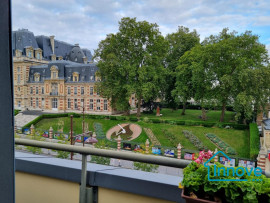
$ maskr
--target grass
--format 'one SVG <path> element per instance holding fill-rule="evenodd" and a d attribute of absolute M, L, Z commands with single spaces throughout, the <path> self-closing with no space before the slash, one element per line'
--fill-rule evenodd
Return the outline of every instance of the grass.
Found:
<path fill-rule="evenodd" d="M 187 109 L 186 111 L 186 115 L 181 115 L 182 110 L 181 109 L 177 110 L 173 110 L 165 108 L 160 111 L 160 112 L 162 115 L 162 119 L 186 120 L 203 121 L 198 117 L 202 115 L 202 111 L 200 110 Z M 212 122 L 218 122 L 220 118 L 221 112 L 221 111 L 212 110 L 208 110 L 207 113 L 207 121 Z M 225 114 L 224 122 L 234 122 L 234 112 L 228 111 L 226 111 Z M 142 113 L 141 117 L 155 118 L 159 118 L 160 117 L 156 117 L 156 111 L 154 111 L 153 114 L 148 114 Z M 134 117 L 137 115 L 135 114 L 131 115 L 130 116 Z"/>
<path fill-rule="evenodd" d="M 187 126 L 171 125 L 163 123 L 157 124 L 151 123 L 147 123 L 140 121 L 136 123 L 142 127 L 150 128 L 154 134 L 160 142 L 162 146 L 171 147 L 176 147 L 179 142 L 185 149 L 194 150 L 199 150 L 187 139 L 186 139 L 182 132 L 184 130 L 192 131 L 194 135 L 198 137 L 203 143 L 207 147 L 213 151 L 216 147 L 210 140 L 206 138 L 205 133 L 212 133 L 216 135 L 225 142 L 229 144 L 233 148 L 237 151 L 237 157 L 249 158 L 250 154 L 249 141 L 249 134 L 248 130 L 240 130 L 217 128 L 218 127 L 212 128 L 192 126 Z M 39 129 L 48 130 L 52 126 L 55 131 L 57 131 L 57 126 L 59 121 L 62 120 L 64 121 L 64 132 L 70 132 L 70 118 L 63 118 L 43 119 L 34 126 Z M 106 132 L 115 125 L 123 123 L 127 123 L 129 121 L 123 121 L 100 119 L 85 119 L 89 126 L 89 130 L 94 131 L 94 122 L 102 123 L 103 131 Z M 76 134 L 82 133 L 82 118 L 74 118 L 74 125 L 73 129 Z M 173 143 L 168 139 L 164 136 L 163 129 L 167 130 L 174 135 L 177 139 L 177 143 Z M 143 130 L 141 135 L 131 142 L 144 143 L 148 138 L 144 130 Z"/>
<path fill-rule="evenodd" d="M 68 134 L 70 130 L 70 118 L 66 117 L 61 118 L 43 119 L 35 125 L 35 128 L 39 129 L 46 130 L 48 131 L 51 126 L 55 130 L 53 131 L 58 131 L 58 122 L 60 121 L 64 121 L 64 130 L 63 128 L 64 133 Z M 124 123 L 128 123 L 128 121 L 107 120 L 103 119 L 85 119 L 86 123 L 88 123 L 89 129 L 90 131 L 94 131 L 94 123 L 101 123 L 102 125 L 103 131 L 106 133 L 111 128 L 118 124 Z M 81 118 L 73 118 L 73 130 L 75 134 L 81 134 L 82 132 L 82 123 L 83 119 Z M 132 142 L 145 143 L 146 139 L 148 139 L 147 135 L 146 134 L 143 130 L 140 136 L 132 141 Z"/>

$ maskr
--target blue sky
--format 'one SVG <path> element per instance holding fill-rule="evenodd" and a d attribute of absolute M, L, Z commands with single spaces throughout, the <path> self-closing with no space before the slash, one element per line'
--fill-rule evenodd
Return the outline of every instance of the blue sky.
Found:
<path fill-rule="evenodd" d="M 38 35 L 55 35 L 55 38 L 72 44 L 79 43 L 81 47 L 87 48 L 92 51 L 97 48 L 99 41 L 105 38 L 108 33 L 116 33 L 118 29 L 118 23 L 122 17 L 137 17 L 138 20 L 145 20 L 159 25 L 161 33 L 165 35 L 176 31 L 178 26 L 184 26 L 190 28 L 191 30 L 196 29 L 202 40 L 211 34 L 218 34 L 225 26 L 231 30 L 235 30 L 240 33 L 249 30 L 260 36 L 260 42 L 264 44 L 270 51 L 270 0 L 264 0 L 257 1 L 251 0 L 199 0 L 140 0 L 135 1 L 127 0 L 121 0 L 117 1 L 109 0 L 12 0 L 12 5 L 13 31 L 22 28 L 26 28 Z"/>

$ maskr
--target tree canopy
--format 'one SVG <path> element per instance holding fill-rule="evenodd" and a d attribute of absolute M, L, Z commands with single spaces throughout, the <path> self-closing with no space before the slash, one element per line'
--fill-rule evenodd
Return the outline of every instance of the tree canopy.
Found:
<path fill-rule="evenodd" d="M 131 94 L 135 92 L 138 102 L 138 108 L 137 115 L 140 116 L 140 107 L 142 98 L 146 101 L 153 99 L 158 98 L 161 88 L 165 83 L 163 62 L 167 47 L 165 40 L 159 31 L 157 24 L 153 24 L 145 21 L 136 21 L 136 18 L 122 18 L 119 24 L 119 31 L 115 34 L 111 34 L 106 37 L 106 39 L 101 41 L 98 48 L 95 52 L 95 57 L 98 61 L 99 72 L 98 73 L 101 78 L 102 82 L 98 84 L 102 94 L 106 97 L 111 100 L 112 104 L 117 107 L 122 107 L 122 110 L 128 110 L 129 108 L 128 101 Z"/>

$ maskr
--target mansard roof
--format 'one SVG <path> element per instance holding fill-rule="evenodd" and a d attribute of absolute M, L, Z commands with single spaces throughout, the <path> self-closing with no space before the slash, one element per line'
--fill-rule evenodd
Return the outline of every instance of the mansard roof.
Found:
<path fill-rule="evenodd" d="M 33 32 L 29 31 L 26 29 L 20 29 L 16 31 L 13 31 L 12 36 L 12 44 L 13 54 L 15 54 L 15 50 L 21 50 L 23 55 L 26 55 L 25 50 L 26 47 L 33 47 L 33 49 L 38 49 L 39 47 L 42 51 L 43 59 L 47 60 L 51 60 L 51 55 L 52 57 L 53 53 L 49 36 L 39 35 L 41 36 L 35 36 Z M 62 56 L 64 60 L 68 60 L 72 50 L 77 46 L 58 40 L 54 40 L 54 53 L 57 57 Z M 85 49 L 81 49 L 81 51 L 82 55 L 87 57 L 87 62 L 91 62 L 92 58 L 92 54 L 91 54 L 90 50 L 83 48 Z M 83 61 L 79 60 L 81 61 L 76 61 L 82 63 L 83 63 Z"/>
<path fill-rule="evenodd" d="M 95 74 L 98 69 L 98 68 L 95 63 L 89 64 L 82 64 L 64 60 L 61 60 L 57 61 L 52 61 L 49 63 L 45 65 L 32 66 L 30 67 L 29 78 L 29 82 L 35 82 L 34 79 L 34 75 L 35 73 L 39 73 L 41 77 L 39 82 L 44 82 L 45 79 L 50 79 L 51 77 L 51 70 L 50 70 L 52 66 L 56 66 L 58 69 L 58 78 L 60 79 L 64 79 L 66 83 L 67 82 L 73 82 L 72 79 L 73 73 L 76 72 L 79 74 L 79 81 L 76 83 L 85 82 L 95 82 Z"/>

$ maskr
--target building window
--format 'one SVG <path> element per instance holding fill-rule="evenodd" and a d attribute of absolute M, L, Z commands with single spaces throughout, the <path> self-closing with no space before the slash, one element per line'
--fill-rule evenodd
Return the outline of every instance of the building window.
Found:
<path fill-rule="evenodd" d="M 100 108 L 100 99 L 97 99 L 97 109 L 99 112 Z"/>
<path fill-rule="evenodd" d="M 18 101 L 18 106 L 20 109 L 21 105 L 21 101 Z"/>
<path fill-rule="evenodd" d="M 51 86 L 51 92 L 52 90 L 51 95 L 58 95 L 58 84 L 56 83 L 52 83 Z"/>
<path fill-rule="evenodd" d="M 68 87 L 68 95 L 72 94 L 71 93 L 71 89 L 72 88 Z"/>
<path fill-rule="evenodd" d="M 94 76 L 90 76 L 90 81 L 93 81 L 94 80 Z"/>
<path fill-rule="evenodd" d="M 54 65 L 53 65 L 50 70 L 51 70 L 51 79 L 57 79 L 58 77 L 58 67 Z"/>
<path fill-rule="evenodd" d="M 28 57 L 31 58 L 32 56 L 32 51 L 29 50 L 28 53 Z"/>
<path fill-rule="evenodd" d="M 17 88 L 18 93 L 20 93 L 20 87 Z"/>
<path fill-rule="evenodd" d="M 36 108 L 40 107 L 39 106 L 39 100 L 40 99 L 36 98 Z"/>
<path fill-rule="evenodd" d="M 84 107 L 84 99 L 81 99 L 81 107 Z"/>
<path fill-rule="evenodd" d="M 40 74 L 39 73 L 35 73 L 34 75 L 34 79 L 36 82 L 40 81 Z"/>
<path fill-rule="evenodd" d="M 90 95 L 93 95 L 93 87 L 90 87 Z"/>
<path fill-rule="evenodd" d="M 74 72 L 72 76 L 73 76 L 73 82 L 78 82 L 79 80 L 79 73 L 78 72 Z"/>
<path fill-rule="evenodd" d="M 21 75 L 19 73 L 17 76 L 17 83 L 19 84 L 21 80 Z"/>
<path fill-rule="evenodd" d="M 74 94 L 77 95 L 77 87 L 74 87 Z"/>
<path fill-rule="evenodd" d="M 30 87 L 30 94 L 33 94 L 33 89 L 34 88 Z"/>
<path fill-rule="evenodd" d="M 36 87 L 36 94 L 38 94 L 39 90 L 38 92 L 38 87 Z"/>
<path fill-rule="evenodd" d="M 77 99 L 74 99 L 74 108 L 77 109 L 78 109 Z"/>
<path fill-rule="evenodd" d="M 17 73 L 20 73 L 21 72 L 21 68 L 19 67 L 17 67 Z"/>
<path fill-rule="evenodd" d="M 100 95 L 100 92 L 98 88 L 97 91 L 97 95 Z"/>
<path fill-rule="evenodd" d="M 68 99 L 68 107 L 70 110 L 71 106 L 71 99 Z"/>
<path fill-rule="evenodd" d="M 44 87 L 42 87 L 42 94 L 44 94 Z"/>
<path fill-rule="evenodd" d="M 84 95 L 84 87 L 81 87 L 81 95 Z"/>
<path fill-rule="evenodd" d="M 57 98 L 53 98 L 52 101 L 52 108 L 58 108 L 58 102 Z"/>
<path fill-rule="evenodd" d="M 90 99 L 90 110 L 93 110 L 93 99 Z"/>
<path fill-rule="evenodd" d="M 30 98 L 30 105 L 32 108 L 33 104 L 33 100 L 34 99 Z"/>
<path fill-rule="evenodd" d="M 104 100 L 104 109 L 103 107 L 104 111 L 106 111 L 108 110 L 108 101 L 106 100 Z"/>
<path fill-rule="evenodd" d="M 40 59 L 40 53 L 38 51 L 37 55 L 37 59 Z"/>

